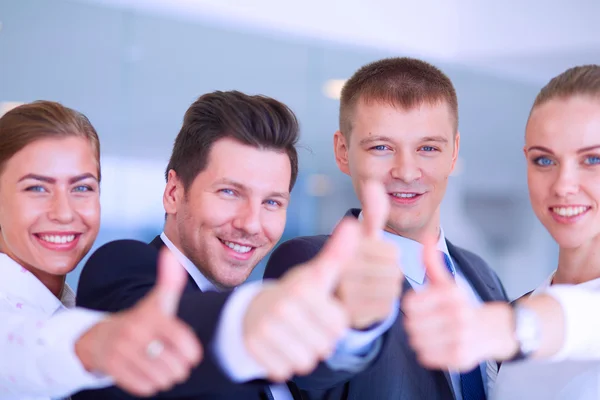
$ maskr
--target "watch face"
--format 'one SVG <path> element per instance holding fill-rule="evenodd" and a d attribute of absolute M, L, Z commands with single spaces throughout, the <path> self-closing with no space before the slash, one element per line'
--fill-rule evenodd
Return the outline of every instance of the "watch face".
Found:
<path fill-rule="evenodd" d="M 521 306 L 515 306 L 515 312 L 516 336 L 520 346 L 521 352 L 528 355 L 535 351 L 539 348 L 541 339 L 539 322 L 537 314 L 528 308 Z"/>

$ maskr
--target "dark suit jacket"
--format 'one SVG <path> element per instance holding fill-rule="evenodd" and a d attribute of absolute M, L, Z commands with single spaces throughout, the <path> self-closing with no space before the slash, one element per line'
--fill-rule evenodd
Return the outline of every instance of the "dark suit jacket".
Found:
<path fill-rule="evenodd" d="M 120 240 L 111 242 L 99 248 L 88 260 L 82 271 L 77 292 L 77 306 L 111 312 L 117 312 L 131 307 L 152 289 L 156 281 L 158 250 L 165 245 L 158 235 L 150 244 L 132 240 Z M 264 380 L 258 380 L 241 384 L 234 384 L 221 369 L 211 349 L 222 308 L 229 297 L 229 293 L 207 292 L 203 294 L 190 276 L 180 302 L 178 316 L 194 330 L 204 347 L 204 358 L 198 367 L 194 369 L 188 381 L 154 397 L 155 399 L 216 400 L 252 400 L 265 399 L 264 389 L 270 383 Z M 349 379 L 353 373 L 332 371 L 322 364 L 315 373 L 303 378 L 304 389 L 333 387 Z M 73 396 L 73 400 L 94 400 L 131 399 L 135 398 L 115 387 L 105 389 L 84 391 Z M 291 381 L 288 385 L 296 400 L 301 398 L 300 391 Z"/>
<path fill-rule="evenodd" d="M 313 399 L 316 393 L 320 398 L 362 400 L 367 399 L 422 400 L 453 400 L 454 396 L 449 381 L 449 376 L 447 372 L 426 369 L 421 367 L 408 343 L 407 337 L 403 324 L 403 316 L 402 311 L 398 318 L 386 334 L 381 354 L 372 367 L 358 374 L 349 381 L 332 389 L 325 390 L 321 392 L 303 393 L 306 398 Z M 474 254 L 447 242 L 450 256 L 457 261 L 462 272 L 483 301 L 507 301 L 507 296 L 497 276 L 481 258 Z M 266 267 L 264 278 L 278 278 L 295 265 L 308 261 L 320 251 L 330 235 L 319 235 L 292 239 L 280 245 L 273 253 Z M 412 289 L 409 282 L 404 280 L 403 294 Z M 354 209 L 346 214 L 357 217 L 360 210 Z"/>

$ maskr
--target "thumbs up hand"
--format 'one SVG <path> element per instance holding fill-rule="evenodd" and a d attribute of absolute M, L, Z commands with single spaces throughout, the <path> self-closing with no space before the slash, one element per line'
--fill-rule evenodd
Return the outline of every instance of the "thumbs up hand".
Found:
<path fill-rule="evenodd" d="M 112 377 L 116 385 L 136 396 L 149 396 L 173 386 L 187 379 L 192 368 L 202 360 L 202 347 L 192 330 L 176 317 L 179 301 L 187 280 L 187 273 L 177 261 L 170 251 L 164 249 L 159 256 L 158 267 L 158 278 L 155 287 L 137 304 L 129 310 L 112 315 L 94 326 L 81 336 L 75 346 L 75 350 L 83 365 L 88 371 L 101 373 Z"/>
<path fill-rule="evenodd" d="M 364 329 L 386 319 L 391 313 L 399 298 L 401 292 L 403 275 L 399 263 L 399 252 L 396 245 L 383 239 L 382 233 L 387 221 L 390 205 L 388 196 L 382 184 L 375 181 L 366 181 L 361 189 L 362 213 L 361 237 L 353 257 L 342 273 L 335 294 L 342 303 L 349 315 L 351 327 L 355 329 Z"/>
<path fill-rule="evenodd" d="M 268 378 L 274 381 L 284 381 L 295 375 L 304 375 L 310 373 L 320 361 L 327 359 L 334 352 L 337 341 L 344 335 L 348 327 L 348 318 L 345 310 L 332 294 L 344 269 L 354 256 L 352 249 L 356 248 L 360 239 L 360 228 L 358 222 L 349 219 L 342 222 L 317 256 L 308 262 L 295 267 L 289 271 L 279 280 L 273 283 L 264 283 L 265 287 L 254 297 L 245 314 L 243 325 L 244 344 L 249 353 L 266 371 Z"/>
<path fill-rule="evenodd" d="M 405 314 L 404 322 L 410 344 L 415 351 L 421 364 L 428 368 L 443 369 L 470 370 L 487 357 L 485 341 L 489 333 L 485 325 L 489 323 L 489 318 L 483 314 L 484 309 L 471 301 L 466 292 L 457 285 L 447 269 L 436 245 L 437 240 L 432 237 L 424 243 L 423 261 L 426 269 L 428 284 L 424 290 L 407 293 L 402 302 L 402 308 Z"/>

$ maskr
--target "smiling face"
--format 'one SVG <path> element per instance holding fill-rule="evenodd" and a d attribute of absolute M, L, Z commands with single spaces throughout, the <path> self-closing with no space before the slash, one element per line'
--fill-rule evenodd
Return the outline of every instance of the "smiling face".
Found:
<path fill-rule="evenodd" d="M 454 167 L 459 148 L 459 135 L 455 130 L 452 115 L 446 103 L 442 101 L 434 104 L 424 103 L 407 110 L 378 102 L 369 103 L 359 102 L 353 115 L 352 132 L 347 139 L 339 130 L 334 136 L 336 159 L 340 170 L 351 176 L 356 191 L 360 199 L 362 184 L 369 179 L 377 179 L 385 184 L 391 204 L 390 214 L 386 229 L 393 233 L 419 241 L 426 235 L 437 234 L 439 227 L 439 207 L 445 193 L 448 178 Z"/>
<path fill-rule="evenodd" d="M 261 261 L 280 239 L 285 227 L 287 207 L 290 195 L 291 165 L 288 155 L 282 152 L 248 146 L 230 138 L 224 138 L 216 141 L 212 146 L 206 168 L 201 171 L 186 190 L 174 171 L 170 171 L 163 201 L 168 216 L 164 231 L 168 237 L 197 267 L 210 281 L 222 288 L 232 288 L 244 282 L 257 264 Z"/>
<path fill-rule="evenodd" d="M 528 182 L 530 198 L 533 209 L 538 218 L 561 247 L 566 248 L 575 248 L 585 244 L 600 235 L 600 99 L 586 96 L 574 96 L 567 98 L 556 98 L 536 107 L 532 113 L 527 126 L 525 152 L 528 163 Z"/>
<path fill-rule="evenodd" d="M 98 162 L 95 151 L 89 140 L 81 137 L 72 137 L 39 139 L 27 145 L 8 160 L 3 166 L 0 176 L 0 250 L 36 275 L 43 283 L 64 275 L 73 270 L 90 249 L 98 233 L 100 221 Z"/>

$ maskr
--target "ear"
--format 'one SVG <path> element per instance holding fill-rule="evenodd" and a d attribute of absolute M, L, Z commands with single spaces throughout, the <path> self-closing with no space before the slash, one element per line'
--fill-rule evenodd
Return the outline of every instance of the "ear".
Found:
<path fill-rule="evenodd" d="M 340 171 L 350 176 L 349 164 L 348 159 L 348 154 L 349 146 L 345 136 L 339 130 L 334 133 L 334 150 L 336 162 Z"/>
<path fill-rule="evenodd" d="M 454 140 L 454 146 L 453 150 L 452 159 L 451 173 L 453 172 L 458 158 L 460 145 L 460 133 L 461 132 L 457 131 Z"/>
<path fill-rule="evenodd" d="M 526 146 L 523 147 L 523 152 L 525 156 L 526 157 L 527 157 L 527 153 L 528 154 Z"/>
<path fill-rule="evenodd" d="M 176 214 L 177 210 L 178 204 L 182 201 L 184 192 L 183 184 L 178 177 L 176 172 L 172 169 L 168 171 L 167 183 L 164 191 L 163 198 L 163 204 L 166 214 Z"/>

